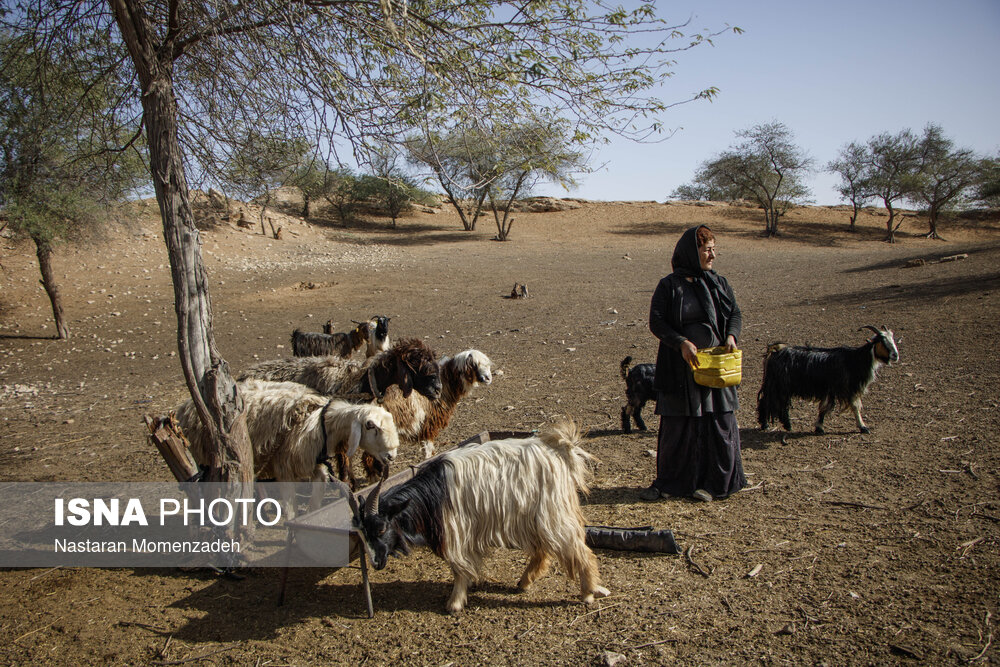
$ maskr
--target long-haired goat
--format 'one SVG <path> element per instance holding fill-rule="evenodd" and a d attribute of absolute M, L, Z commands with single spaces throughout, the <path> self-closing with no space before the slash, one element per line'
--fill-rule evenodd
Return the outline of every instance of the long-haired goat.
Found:
<path fill-rule="evenodd" d="M 638 364 L 630 369 L 632 357 L 627 355 L 620 363 L 620 372 L 623 379 L 626 383 L 626 405 L 622 407 L 621 416 L 622 432 L 631 433 L 631 421 L 634 420 L 637 427 L 643 431 L 648 430 L 641 416 L 641 412 L 646 402 L 656 400 L 656 391 L 653 386 L 655 371 L 655 363 Z"/>
<path fill-rule="evenodd" d="M 786 345 L 779 343 L 769 345 L 764 364 L 763 382 L 758 395 L 758 421 L 763 430 L 777 419 L 787 431 L 791 430 L 789 411 L 791 399 L 796 397 L 819 402 L 819 411 L 815 426 L 815 433 L 824 434 L 823 421 L 836 405 L 852 408 L 860 433 L 870 433 L 861 415 L 861 399 L 880 367 L 898 361 L 899 355 L 892 331 L 883 326 L 881 330 L 867 325 L 858 330 L 869 329 L 876 335 L 859 347 L 818 348 Z"/>
<path fill-rule="evenodd" d="M 383 318 L 373 318 L 365 322 L 351 321 L 357 326 L 348 332 L 333 333 L 331 322 L 324 326 L 324 333 L 304 332 L 296 328 L 291 335 L 291 344 L 293 355 L 299 357 L 334 355 L 346 359 L 363 346 L 366 346 L 366 358 L 388 349 L 388 339 L 387 324 L 379 323 Z"/>
<path fill-rule="evenodd" d="M 411 480 L 395 487 L 379 498 L 381 484 L 370 494 L 360 521 L 377 570 L 385 567 L 390 554 L 408 554 L 413 545 L 426 545 L 449 564 L 456 578 L 446 609 L 457 614 L 466 604 L 468 585 L 481 579 L 485 557 L 495 548 L 521 549 L 529 554 L 529 562 L 517 586 L 523 590 L 545 573 L 553 557 L 561 563 L 570 578 L 579 578 L 582 600 L 587 604 L 610 594 L 600 583 L 596 557 L 585 543 L 585 528 L 577 491 L 588 491 L 590 455 L 578 447 L 582 437 L 573 421 L 564 421 L 545 430 L 537 437 L 492 441 L 451 450 L 425 463 Z"/>
<path fill-rule="evenodd" d="M 453 357 L 443 357 L 439 361 L 442 384 L 441 394 L 433 401 L 418 392 L 404 398 L 396 388 L 388 391 L 382 404 L 393 416 L 403 444 L 421 444 L 427 459 L 434 453 L 434 442 L 440 432 L 447 426 L 459 402 L 471 389 L 479 384 L 489 385 L 492 381 L 492 362 L 482 351 L 471 349 L 457 354 Z"/>
<path fill-rule="evenodd" d="M 305 480 L 327 481 L 326 458 L 335 457 L 338 463 L 338 477 L 355 485 L 350 469 L 350 459 L 359 449 L 386 463 L 396 457 L 399 443 L 398 434 L 391 416 L 383 407 L 370 404 L 354 404 L 325 396 L 299 383 L 246 380 L 237 386 L 244 403 L 244 414 L 253 451 L 255 474 L 258 478 L 273 478 L 280 482 Z M 205 464 L 210 441 L 190 399 L 176 409 L 177 419 L 190 443 L 191 452 L 196 462 Z"/>
<path fill-rule="evenodd" d="M 258 363 L 243 372 L 237 380 L 255 379 L 296 382 L 306 385 L 325 395 L 352 398 L 367 396 L 380 400 L 391 385 L 399 385 L 402 395 L 408 397 L 414 390 L 433 400 L 441 393 L 440 369 L 432 350 L 419 339 L 401 339 L 388 350 L 358 363 L 332 356 L 294 357 Z"/>

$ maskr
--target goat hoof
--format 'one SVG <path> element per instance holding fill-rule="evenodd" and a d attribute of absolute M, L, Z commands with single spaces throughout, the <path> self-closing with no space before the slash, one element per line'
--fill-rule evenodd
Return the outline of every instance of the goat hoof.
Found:
<path fill-rule="evenodd" d="M 860 433 L 864 434 L 868 434 L 870 433 L 870 429 L 867 427 L 861 427 L 860 429 Z"/>
<path fill-rule="evenodd" d="M 815 432 L 816 434 L 821 435 L 825 434 L 825 429 L 822 427 L 818 426 L 817 428 L 816 426 Z"/>

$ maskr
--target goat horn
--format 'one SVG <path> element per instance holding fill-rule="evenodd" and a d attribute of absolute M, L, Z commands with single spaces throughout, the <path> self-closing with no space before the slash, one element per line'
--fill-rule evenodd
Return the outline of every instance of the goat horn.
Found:
<path fill-rule="evenodd" d="M 876 335 L 880 335 L 883 333 L 877 329 L 873 326 L 869 325 L 862 326 L 864 327 L 859 328 L 859 331 L 866 329 L 868 329 L 875 333 Z"/>
<path fill-rule="evenodd" d="M 366 499 L 364 515 L 367 516 L 377 515 L 378 513 L 379 497 L 383 483 L 388 475 L 388 463 L 383 463 L 383 473 L 375 488 Z"/>

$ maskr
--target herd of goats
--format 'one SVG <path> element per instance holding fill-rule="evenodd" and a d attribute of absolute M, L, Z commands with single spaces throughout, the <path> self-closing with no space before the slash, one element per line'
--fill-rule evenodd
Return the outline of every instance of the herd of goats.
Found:
<path fill-rule="evenodd" d="M 448 423 L 458 403 L 474 386 L 493 382 L 492 361 L 475 348 L 441 359 L 421 340 L 407 337 L 390 345 L 387 316 L 360 322 L 349 332 L 334 333 L 329 322 L 323 333 L 295 331 L 292 335 L 293 357 L 261 362 L 245 370 L 238 378 L 257 479 L 326 482 L 334 478 L 357 488 L 350 461 L 360 454 L 368 480 L 380 480 L 361 506 L 353 492 L 348 497 L 376 569 L 383 569 L 390 555 L 406 555 L 415 545 L 427 546 L 450 565 L 455 581 L 446 609 L 455 614 L 465 606 L 468 586 L 482 577 L 484 560 L 493 549 L 503 547 L 525 550 L 529 562 L 517 586 L 523 590 L 544 573 L 555 558 L 571 579 L 578 579 L 585 604 L 610 593 L 600 583 L 597 560 L 585 541 L 585 524 L 577 494 L 588 491 L 592 457 L 580 447 L 583 435 L 573 420 L 562 420 L 527 438 L 510 438 L 452 449 L 432 458 L 435 440 Z M 859 347 L 820 348 L 775 344 L 768 347 L 758 402 L 758 419 L 763 430 L 776 420 L 790 431 L 789 407 L 793 396 L 820 402 L 815 431 L 822 434 L 824 417 L 836 406 L 851 407 L 861 433 L 869 432 L 861 416 L 861 398 L 880 366 L 899 360 L 892 330 L 868 326 L 874 335 Z M 620 362 L 628 402 L 622 409 L 622 430 L 629 433 L 632 419 L 643 431 L 642 404 L 655 398 L 652 363 L 630 367 L 631 357 Z M 190 400 L 178 407 L 175 413 L 196 462 L 205 464 L 210 440 Z M 401 445 L 422 447 L 426 461 L 412 478 L 381 493 L 389 466 Z M 364 347 L 365 359 L 353 362 L 350 357 Z"/>

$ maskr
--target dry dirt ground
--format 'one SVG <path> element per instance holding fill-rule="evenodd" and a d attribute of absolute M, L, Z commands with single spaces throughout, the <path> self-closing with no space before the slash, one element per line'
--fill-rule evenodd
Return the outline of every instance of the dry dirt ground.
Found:
<path fill-rule="evenodd" d="M 760 213 L 743 208 L 649 203 L 589 203 L 571 212 L 518 214 L 509 243 L 494 242 L 490 218 L 468 234 L 450 212 L 413 214 L 392 231 L 382 219 L 346 225 L 281 217 L 283 241 L 222 223 L 203 234 L 219 347 L 233 368 L 289 354 L 288 337 L 294 327 L 316 330 L 330 317 L 344 330 L 351 319 L 390 314 L 392 335 L 424 337 L 441 355 L 478 347 L 503 371 L 491 386 L 478 388 L 461 404 L 443 439 L 451 444 L 482 430 L 530 430 L 560 414 L 572 415 L 590 431 L 584 446 L 601 460 L 584 513 L 593 524 L 672 528 L 687 556 L 597 551 L 603 580 L 613 595 L 586 608 L 576 600 L 577 587 L 556 570 L 525 594 L 513 590 L 524 561 L 521 553 L 498 552 L 461 616 L 443 613 L 451 577 L 441 561 L 424 551 L 372 574 L 376 618 L 366 618 L 358 568 L 292 570 L 286 605 L 277 608 L 278 570 L 252 568 L 241 581 L 176 569 L 0 570 L 0 663 L 294 665 L 317 664 L 605 664 L 621 654 L 628 664 L 743 664 L 997 663 L 1000 659 L 1000 443 L 1000 367 L 996 345 L 1000 310 L 1000 225 L 995 221 L 944 227 L 945 242 L 920 238 L 925 222 L 907 219 L 894 246 L 882 242 L 886 218 L 871 213 L 848 235 L 844 211 L 816 208 L 790 213 L 779 239 L 760 238 Z M 73 338 L 57 342 L 31 248 L 3 239 L 0 329 L 0 478 L 4 481 L 170 480 L 168 468 L 146 441 L 141 416 L 162 413 L 186 398 L 175 350 L 172 291 L 154 205 L 147 203 L 133 215 L 133 226 L 92 248 L 61 250 L 57 260 Z M 649 299 L 682 229 L 703 221 L 718 233 L 718 269 L 732 282 L 743 311 L 744 376 L 739 413 L 749 488 L 723 502 L 637 501 L 637 491 L 652 481 L 654 432 L 620 433 L 621 358 L 653 361 L 655 343 L 646 326 Z M 758 430 L 754 410 L 765 344 L 777 340 L 818 345 L 861 344 L 860 326 L 885 324 L 895 330 L 902 360 L 881 373 L 864 402 L 871 435 L 858 434 L 849 413 L 834 414 L 823 437 L 810 434 L 816 408 L 798 403 L 790 437 Z M 505 299 L 515 281 L 528 284 L 530 299 Z M 960 252 L 968 259 L 942 263 L 933 260 Z M 903 268 L 913 257 L 928 260 L 923 266 Z"/>

